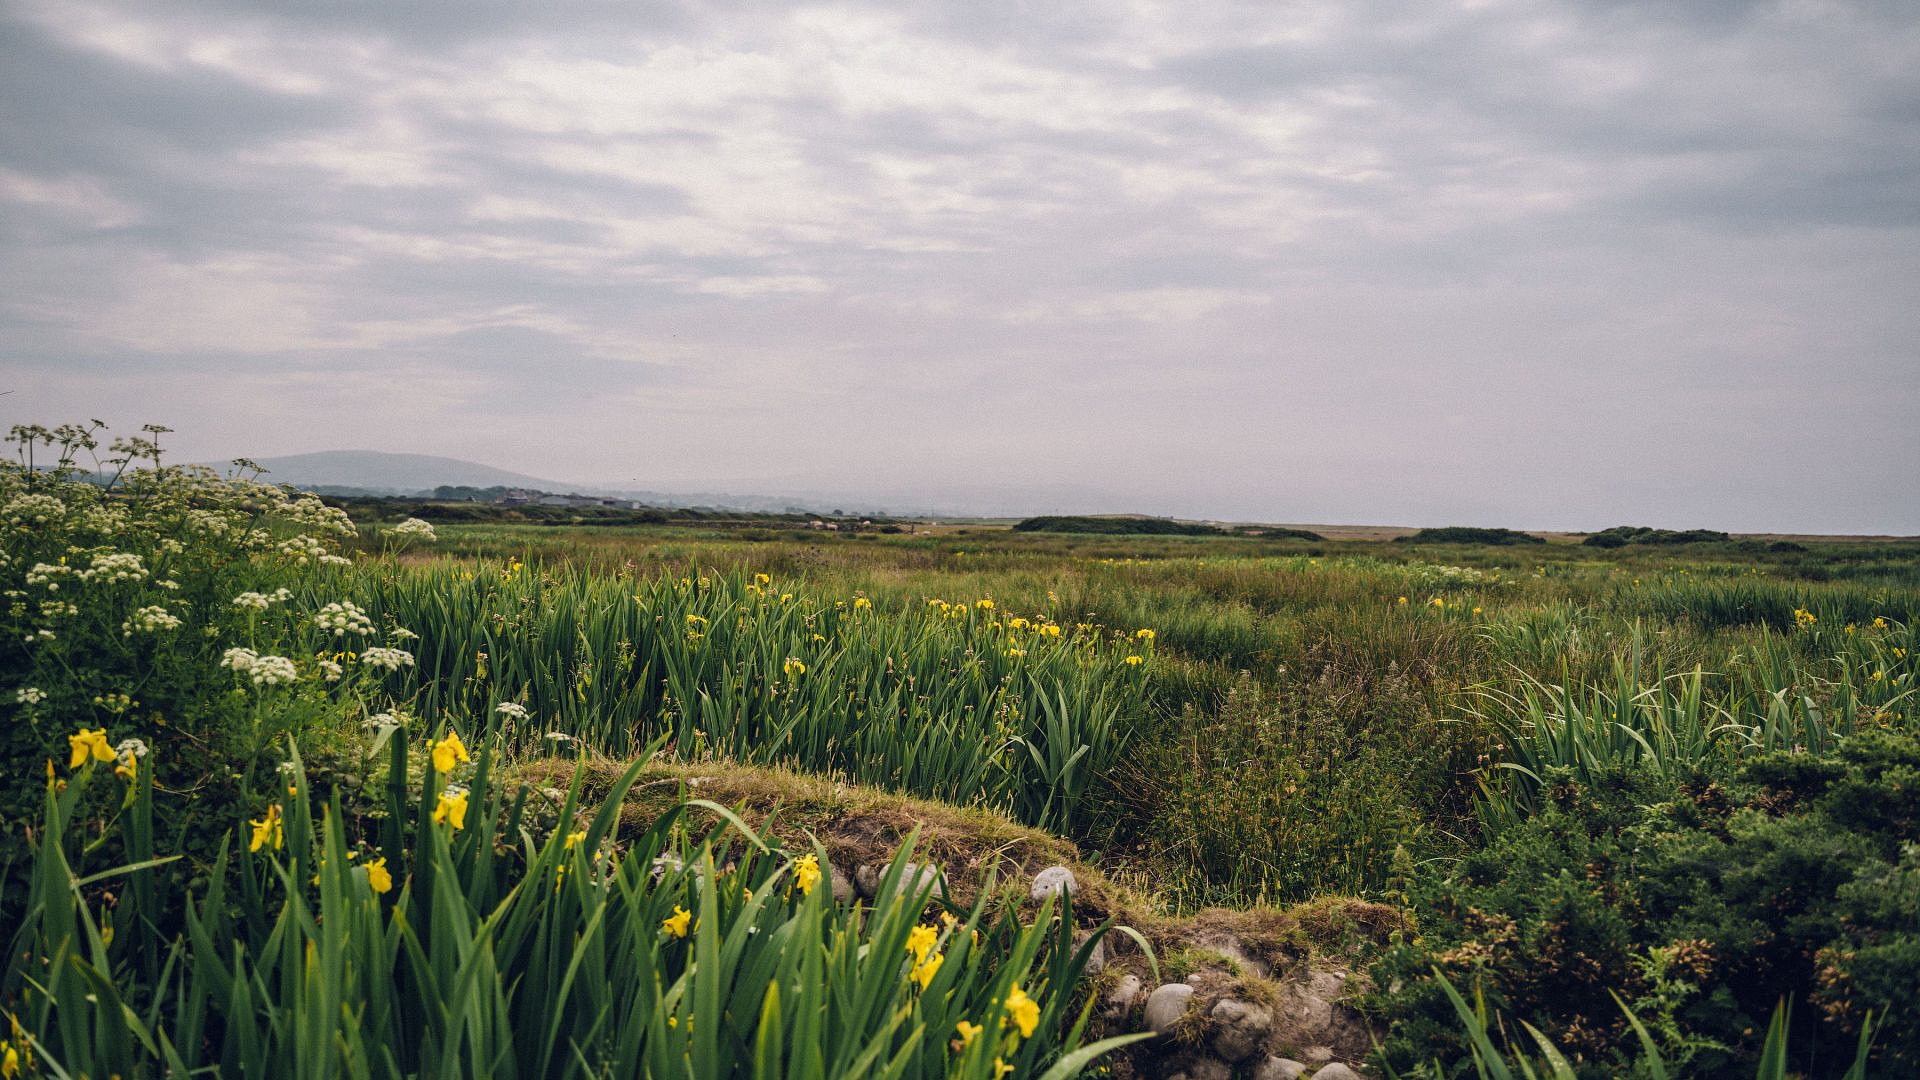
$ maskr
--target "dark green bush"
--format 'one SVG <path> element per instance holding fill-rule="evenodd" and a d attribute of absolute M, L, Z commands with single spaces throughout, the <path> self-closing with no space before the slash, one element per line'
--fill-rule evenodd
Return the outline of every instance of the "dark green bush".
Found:
<path fill-rule="evenodd" d="M 1633 544 L 1660 545 L 1666 546 L 1705 543 L 1723 543 L 1731 540 L 1728 533 L 1714 530 L 1698 529 L 1680 531 L 1631 526 L 1617 526 L 1587 536 L 1583 542 L 1585 546 L 1612 548 Z"/>
<path fill-rule="evenodd" d="M 1502 528 L 1454 527 L 1425 528 L 1407 536 L 1395 537 L 1396 542 L 1406 543 L 1469 544 L 1504 546 L 1514 545 L 1545 544 L 1545 539 L 1525 532 Z"/>
<path fill-rule="evenodd" d="M 1081 516 L 1039 516 L 1022 520 L 1012 527 L 1015 532 L 1039 532 L 1085 534 L 1136 535 L 1184 535 L 1205 536 L 1222 535 L 1225 531 L 1213 526 L 1164 518 L 1123 516 L 1105 517 Z"/>
<path fill-rule="evenodd" d="M 1412 890 L 1423 936 L 1390 949 L 1375 968 L 1377 1010 L 1396 1019 L 1380 1056 L 1401 1070 L 1436 1056 L 1462 1062 L 1465 1050 L 1444 993 L 1427 973 L 1434 967 L 1485 992 L 1490 1007 L 1533 1023 L 1561 1044 L 1585 1077 L 1620 1076 L 1637 1045 L 1609 994 L 1617 991 L 1654 1029 L 1669 1060 L 1684 1061 L 1684 1076 L 1749 1076 L 1769 1017 L 1780 1000 L 1791 1001 L 1795 1065 L 1811 1077 L 1838 1075 L 1865 1015 L 1875 1016 L 1877 1073 L 1911 1076 L 1920 1059 L 1920 875 L 1920 737 L 1876 732 L 1845 739 L 1831 756 L 1772 755 L 1721 779 L 1701 774 L 1667 787 L 1643 773 L 1608 771 L 1586 784 L 1548 777 L 1549 805 L 1454 865 L 1419 878 Z"/>

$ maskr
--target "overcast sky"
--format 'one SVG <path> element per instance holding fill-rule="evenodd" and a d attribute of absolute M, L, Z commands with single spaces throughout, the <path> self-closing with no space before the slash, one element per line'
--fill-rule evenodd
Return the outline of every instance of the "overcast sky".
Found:
<path fill-rule="evenodd" d="M 166 423 L 184 459 L 358 448 L 448 454 L 548 477 L 646 487 L 869 494 L 974 509 L 1153 512 L 1267 521 L 1920 533 L 1920 4 L 1885 2 L 1067 3 L 612 4 L 0 2 L 0 390 L 0 421 Z"/>

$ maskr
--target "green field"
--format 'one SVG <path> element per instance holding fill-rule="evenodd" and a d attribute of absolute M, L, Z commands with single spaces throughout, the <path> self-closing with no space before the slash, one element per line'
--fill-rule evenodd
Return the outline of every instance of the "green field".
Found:
<path fill-rule="evenodd" d="M 1258 1005 L 1337 965 L 1355 1040 L 1335 1055 L 1380 1075 L 1906 1076 L 1920 1063 L 1920 783 L 1920 543 L 1446 543 L 923 526 L 827 533 L 787 519 L 401 524 L 392 505 L 342 511 L 252 483 L 176 471 L 130 471 L 109 491 L 71 475 L 9 467 L 0 479 L 7 612 L 0 652 L 0 825 L 3 1058 L 27 1075 L 970 1076 L 1162 1075 L 1226 1042 L 1198 1009 L 1163 1039 L 1125 1044 L 1140 1012 L 1099 1007 L 1125 975 Z M 977 871 L 1014 844 L 1058 844 L 1085 884 L 1070 913 Z M 888 808 L 906 835 L 867 856 L 890 868 L 854 902 L 828 888 L 855 840 L 849 807 Z M 1259 965 L 1207 933 L 1285 922 L 1258 943 Z M 946 871 L 940 899 L 910 860 Z M 91 471 L 83 431 L 63 438 Z M 1113 958 L 1096 977 L 1089 941 Z"/>

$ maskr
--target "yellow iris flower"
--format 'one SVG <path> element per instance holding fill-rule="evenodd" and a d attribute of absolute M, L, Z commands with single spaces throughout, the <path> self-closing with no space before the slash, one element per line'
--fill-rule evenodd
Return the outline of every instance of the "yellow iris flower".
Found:
<path fill-rule="evenodd" d="M 249 821 L 252 828 L 249 843 L 249 852 L 256 852 L 269 844 L 277 850 L 283 846 L 284 838 L 282 812 L 278 803 L 269 806 L 265 816 L 261 819 Z"/>
<path fill-rule="evenodd" d="M 444 774 L 451 772 L 457 761 L 470 763 L 472 759 L 468 750 L 456 732 L 450 731 L 445 737 L 432 745 L 432 758 L 436 771 Z"/>
<path fill-rule="evenodd" d="M 817 856 L 813 854 L 807 854 L 795 861 L 794 884 L 804 895 L 809 895 L 822 877 Z"/>
<path fill-rule="evenodd" d="M 688 934 L 692 913 L 676 904 L 673 915 L 662 921 L 662 929 L 677 938 L 684 938 Z"/>
<path fill-rule="evenodd" d="M 106 741 L 104 729 L 82 729 L 78 734 L 68 736 L 71 752 L 69 770 L 78 769 L 90 758 L 104 762 L 114 760 L 116 756 L 111 745 Z"/>
<path fill-rule="evenodd" d="M 451 823 L 453 829 L 457 831 L 463 828 L 469 802 L 469 795 L 464 790 L 452 795 L 442 791 L 432 816 L 433 824 Z"/>
<path fill-rule="evenodd" d="M 909 975 L 910 981 L 917 985 L 922 991 L 926 990 L 944 962 L 944 958 L 939 953 L 934 953 L 913 967 Z"/>
<path fill-rule="evenodd" d="M 924 961 L 937 943 L 939 932 L 930 926 L 916 925 L 910 933 L 906 943 L 906 950 L 912 954 L 917 962 Z"/>
<path fill-rule="evenodd" d="M 393 880 L 391 874 L 386 867 L 386 861 L 385 856 L 371 861 L 366 865 L 367 879 L 369 885 L 376 894 L 383 894 L 391 890 L 393 886 Z"/>
<path fill-rule="evenodd" d="M 1022 1038 L 1027 1038 L 1031 1036 L 1037 1025 L 1039 1017 L 1039 1006 L 1018 986 L 1014 986 L 1009 994 L 1006 1004 L 1006 1023 L 1018 1028 Z"/>

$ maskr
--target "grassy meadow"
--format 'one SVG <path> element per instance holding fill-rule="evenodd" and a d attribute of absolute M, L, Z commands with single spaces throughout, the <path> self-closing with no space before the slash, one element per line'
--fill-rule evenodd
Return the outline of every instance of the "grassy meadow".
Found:
<path fill-rule="evenodd" d="M 710 798 L 663 768 L 716 763 L 787 771 L 993 814 L 1072 843 L 1085 867 L 1136 898 L 1141 919 L 1361 900 L 1394 908 L 1404 921 L 1353 955 L 1376 1075 L 1902 1076 L 1920 1066 L 1920 656 L 1920 543 L 1504 544 L 1033 532 L 966 524 L 825 533 L 794 522 L 703 520 L 628 525 L 419 520 L 361 506 L 363 516 L 250 479 L 160 467 L 159 431 L 100 447 L 104 432 L 15 430 L 23 462 L 0 475 L 6 618 L 0 650 L 0 940 L 0 1064 L 11 1076 L 1064 1076 L 1141 1068 L 1130 1040 L 1089 1020 L 1105 983 L 1087 971 L 1093 942 L 1141 952 L 1149 934 L 990 888 L 938 892 L 904 845 L 866 898 L 836 900 L 825 846 Z"/>

